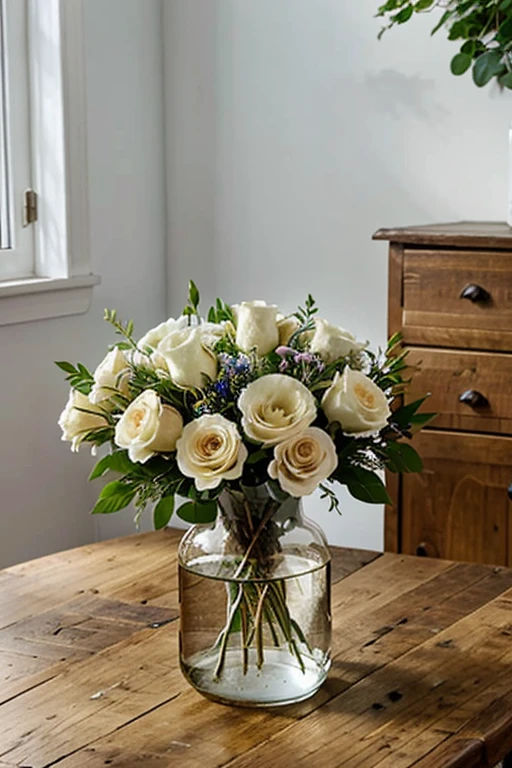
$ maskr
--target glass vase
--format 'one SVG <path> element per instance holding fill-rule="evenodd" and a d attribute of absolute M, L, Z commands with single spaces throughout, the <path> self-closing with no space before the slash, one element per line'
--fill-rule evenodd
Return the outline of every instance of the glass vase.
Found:
<path fill-rule="evenodd" d="M 263 707 L 294 703 L 312 696 L 325 680 L 330 664 L 331 614 L 330 607 L 330 553 L 321 529 L 303 516 L 301 499 L 288 498 L 284 501 L 272 497 L 266 485 L 237 491 L 225 490 L 219 498 L 217 519 L 214 524 L 193 526 L 183 537 L 179 549 L 180 626 L 180 661 L 182 672 L 193 687 L 208 698 L 233 705 Z"/>

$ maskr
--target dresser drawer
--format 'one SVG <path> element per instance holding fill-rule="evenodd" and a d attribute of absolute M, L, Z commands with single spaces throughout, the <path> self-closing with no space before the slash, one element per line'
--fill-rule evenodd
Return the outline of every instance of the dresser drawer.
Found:
<path fill-rule="evenodd" d="M 413 444 L 423 458 L 424 472 L 405 474 L 402 479 L 401 551 L 411 554 L 441 557 L 455 560 L 507 565 L 512 565 L 512 505 L 507 490 L 512 478 L 512 438 L 425 430 L 414 437 Z"/>
<path fill-rule="evenodd" d="M 476 349 L 512 349 L 512 255 L 497 251 L 460 251 L 440 250 L 436 251 L 405 249 L 403 265 L 403 309 L 402 324 L 405 343 L 442 346 L 465 347 Z M 466 299 L 462 294 L 466 290 Z"/>
<path fill-rule="evenodd" d="M 409 348 L 407 360 L 415 370 L 407 398 L 413 400 L 423 396 L 428 391 L 432 395 L 425 404 L 426 410 L 439 414 L 431 426 L 438 428 L 512 434 L 512 354 L 505 354 L 424 348 Z"/>

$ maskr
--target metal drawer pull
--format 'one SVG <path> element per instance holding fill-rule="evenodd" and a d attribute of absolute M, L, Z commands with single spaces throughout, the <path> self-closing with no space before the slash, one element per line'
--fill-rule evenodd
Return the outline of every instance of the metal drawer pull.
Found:
<path fill-rule="evenodd" d="M 468 284 L 462 291 L 459 298 L 464 298 L 469 300 L 475 303 L 478 302 L 487 302 L 491 298 L 489 293 L 483 288 L 475 284 Z"/>
<path fill-rule="evenodd" d="M 462 403 L 468 405 L 473 408 L 483 407 L 487 407 L 489 403 L 486 397 L 481 393 L 475 390 L 470 389 L 460 394 L 458 400 Z"/>
<path fill-rule="evenodd" d="M 510 500 L 512 500 L 512 481 L 508 488 L 508 495 Z"/>

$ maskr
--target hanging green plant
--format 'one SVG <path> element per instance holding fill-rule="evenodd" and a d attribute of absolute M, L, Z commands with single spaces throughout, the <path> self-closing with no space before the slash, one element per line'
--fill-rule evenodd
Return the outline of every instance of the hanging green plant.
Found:
<path fill-rule="evenodd" d="M 448 39 L 454 41 L 462 41 L 459 50 L 451 60 L 450 68 L 453 75 L 462 75 L 471 68 L 474 83 L 481 88 L 494 79 L 503 87 L 512 89 L 512 0 L 409 0 L 388 0 L 379 7 L 377 17 L 383 17 L 388 23 L 380 30 L 379 37 L 388 29 L 396 25 L 401 25 L 409 21 L 415 13 L 423 13 L 441 10 L 442 14 L 432 30 L 432 34 L 444 27 L 448 33 Z"/>

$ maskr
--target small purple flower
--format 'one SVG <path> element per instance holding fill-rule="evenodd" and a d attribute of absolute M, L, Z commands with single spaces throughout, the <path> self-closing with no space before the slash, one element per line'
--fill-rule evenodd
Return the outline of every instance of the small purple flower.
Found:
<path fill-rule="evenodd" d="M 282 373 L 286 371 L 289 367 L 289 363 L 285 360 L 282 360 L 279 365 L 279 371 Z"/>
<path fill-rule="evenodd" d="M 284 346 L 280 346 L 276 348 L 275 353 L 284 358 L 290 355 L 294 355 L 295 354 L 295 350 L 290 347 Z"/>
<path fill-rule="evenodd" d="M 310 363 L 314 360 L 313 356 L 309 353 L 305 352 L 303 353 L 296 353 L 294 356 L 294 362 L 297 363 Z"/>

